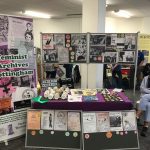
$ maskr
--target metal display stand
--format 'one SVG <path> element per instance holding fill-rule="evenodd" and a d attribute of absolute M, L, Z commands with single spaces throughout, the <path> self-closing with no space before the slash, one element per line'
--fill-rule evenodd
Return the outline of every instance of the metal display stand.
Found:
<path fill-rule="evenodd" d="M 29 130 L 27 127 L 26 136 L 26 147 L 36 148 L 40 148 L 69 149 L 80 150 L 78 149 L 89 150 L 112 149 L 139 149 L 138 132 L 136 126 L 136 130 L 128 131 L 120 131 L 118 132 L 114 131 L 110 132 L 111 134 L 111 138 L 109 134 L 108 134 L 106 138 L 106 132 L 85 133 L 83 131 L 84 127 L 83 120 L 83 115 L 85 112 L 80 111 L 81 115 L 81 125 L 82 127 L 81 132 L 77 132 L 78 136 L 78 138 L 74 138 L 73 135 L 72 137 L 73 133 L 72 131 L 58 131 L 41 130 L 37 130 L 36 131 L 36 135 L 32 135 L 31 132 L 36 130 L 33 130 Z M 136 38 L 135 49 L 131 51 L 134 51 L 134 60 L 136 60 L 132 63 L 118 63 L 121 64 L 130 64 L 135 66 L 134 79 L 134 94 L 135 92 L 136 79 L 137 63 L 137 41 L 138 33 L 127 33 L 128 34 L 135 34 Z M 87 65 L 87 74 L 88 72 L 88 66 L 90 62 L 90 34 L 93 34 L 91 33 L 86 33 L 87 41 L 86 45 L 87 49 L 86 62 L 83 63 Z M 46 33 L 41 33 L 41 51 L 42 55 L 41 60 L 42 80 L 43 78 L 43 68 L 45 65 L 44 60 L 43 49 L 43 45 L 42 38 L 43 34 L 48 34 Z M 89 87 L 88 82 L 88 73 L 87 76 L 87 85 L 86 83 L 87 88 Z M 81 33 L 69 33 L 72 34 L 83 34 Z M 99 63 L 102 64 L 111 64 L 109 63 Z M 69 133 L 70 136 L 65 136 L 67 135 L 64 135 Z M 107 33 L 102 33 L 103 35 L 107 35 Z M 57 64 L 58 63 L 63 63 L 58 60 Z M 92 33 L 95 34 L 102 34 L 100 33 Z M 75 111 L 73 110 L 65 110 L 68 111 Z M 55 64 L 57 62 L 50 62 Z M 53 34 L 57 34 L 59 33 L 51 33 Z M 64 34 L 65 36 L 65 33 L 60 33 L 60 34 Z M 98 64 L 96 63 L 91 63 L 93 64 Z M 55 134 L 50 134 L 53 132 Z M 82 148 L 82 144 L 83 142 L 83 146 Z M 79 62 L 82 63 L 84 62 Z"/>
<path fill-rule="evenodd" d="M 79 35 L 83 34 L 87 34 L 87 56 L 86 60 L 87 68 L 87 89 L 88 87 L 88 70 L 89 72 L 88 67 L 89 63 L 91 63 L 90 61 L 89 59 L 90 53 L 90 35 L 93 34 L 93 35 L 96 34 L 100 35 L 115 34 L 135 34 L 136 36 L 135 46 L 135 50 L 134 53 L 135 51 L 134 61 L 135 59 L 134 63 L 121 63 L 115 62 L 119 64 L 124 64 L 133 65 L 135 66 L 134 79 L 134 85 L 132 86 L 134 86 L 133 90 L 135 95 L 136 80 L 137 64 L 137 53 L 138 55 L 137 50 L 138 50 L 137 47 L 138 49 L 137 45 L 138 41 L 137 42 L 138 33 L 91 33 L 87 32 L 89 33 L 66 33 L 71 35 L 74 34 L 79 34 Z M 42 65 L 41 66 L 42 76 L 41 74 L 43 80 L 43 67 L 44 67 L 46 63 L 42 63 L 44 62 L 43 59 L 44 61 L 43 55 L 44 57 L 43 52 L 43 48 L 42 35 L 45 34 L 51 34 L 55 35 L 56 34 L 65 35 L 65 33 L 41 33 L 41 47 L 42 51 L 41 49 L 42 55 L 41 60 L 42 64 L 41 62 Z M 91 64 L 112 64 L 110 63 L 93 63 Z M 73 63 L 67 62 L 70 64 L 71 64 Z M 83 62 L 78 62 L 79 64 Z M 58 62 L 59 64 L 59 59 Z M 130 49 L 129 51 L 131 51 Z M 61 61 L 60 63 L 62 63 Z M 53 64 L 55 64 L 54 62 Z M 65 62 L 64 64 L 66 64 Z"/>

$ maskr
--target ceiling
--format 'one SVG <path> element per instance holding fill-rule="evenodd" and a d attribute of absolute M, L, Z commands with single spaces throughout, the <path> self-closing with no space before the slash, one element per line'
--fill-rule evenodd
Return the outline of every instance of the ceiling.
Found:
<path fill-rule="evenodd" d="M 82 11 L 82 0 L 0 0 L 0 14 L 14 15 L 18 16 L 22 15 L 21 12 L 27 10 L 32 10 L 50 14 L 53 17 L 51 18 L 56 18 L 75 17 L 81 17 Z M 108 7 L 106 9 L 106 16 L 109 17 L 115 17 L 112 13 L 113 10 L 116 10 L 121 9 L 129 11 L 133 16 L 134 17 L 150 17 L 150 0 L 107 0 Z"/>

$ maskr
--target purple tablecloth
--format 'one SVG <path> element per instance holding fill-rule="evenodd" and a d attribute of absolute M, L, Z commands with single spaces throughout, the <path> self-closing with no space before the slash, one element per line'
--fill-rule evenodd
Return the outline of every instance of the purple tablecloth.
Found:
<path fill-rule="evenodd" d="M 129 110 L 133 108 L 133 104 L 123 92 L 118 93 L 118 95 L 124 100 L 121 102 L 114 102 L 116 101 L 109 102 L 105 102 L 103 97 L 102 95 L 98 93 L 97 95 L 98 99 L 98 101 L 90 102 L 69 102 L 65 100 L 52 100 L 48 102 L 43 104 L 35 102 L 33 104 L 33 108 L 36 109 L 56 109 L 71 110 L 75 110 L 92 111 L 99 111 L 116 110 Z"/>

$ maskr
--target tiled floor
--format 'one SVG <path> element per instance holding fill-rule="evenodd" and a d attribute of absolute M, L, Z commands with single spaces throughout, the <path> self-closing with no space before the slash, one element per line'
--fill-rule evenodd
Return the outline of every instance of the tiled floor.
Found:
<path fill-rule="evenodd" d="M 21 138 L 16 139 L 8 142 L 8 146 L 4 146 L 6 145 L 3 143 L 0 144 L 0 150 L 35 150 L 33 149 L 25 148 L 25 137 L 21 137 Z M 140 148 L 140 150 L 150 150 L 150 131 L 149 129 L 148 136 L 149 137 L 143 137 L 139 136 Z M 140 96 L 139 94 L 140 92 L 138 91 L 134 94 L 136 95 L 133 95 L 133 91 L 132 91 L 128 90 L 130 91 L 125 91 L 126 95 L 132 100 L 133 100 L 134 106 L 136 106 L 136 101 L 139 100 Z M 141 129 L 142 128 L 139 128 L 139 133 Z"/>

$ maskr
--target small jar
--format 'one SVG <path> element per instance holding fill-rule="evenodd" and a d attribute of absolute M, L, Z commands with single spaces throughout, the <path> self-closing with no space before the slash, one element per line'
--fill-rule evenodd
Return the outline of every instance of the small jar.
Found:
<path fill-rule="evenodd" d="M 60 98 L 60 94 L 59 93 L 55 93 L 54 98 L 54 99 L 58 100 Z"/>
<path fill-rule="evenodd" d="M 48 99 L 51 100 L 52 100 L 54 96 L 55 95 L 51 93 L 48 95 Z"/>
<path fill-rule="evenodd" d="M 68 94 L 65 92 L 61 95 L 61 99 L 64 99 L 62 100 L 67 99 Z"/>
<path fill-rule="evenodd" d="M 49 94 L 49 91 L 47 89 L 44 93 L 44 97 L 47 98 L 48 98 Z"/>

